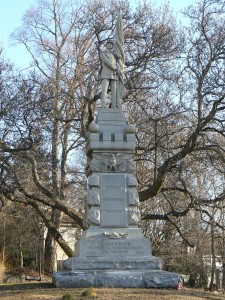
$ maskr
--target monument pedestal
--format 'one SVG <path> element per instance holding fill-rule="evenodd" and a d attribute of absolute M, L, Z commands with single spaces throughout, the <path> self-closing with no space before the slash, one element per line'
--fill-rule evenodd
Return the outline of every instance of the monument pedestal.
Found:
<path fill-rule="evenodd" d="M 93 286 L 94 287 L 100 287 L 123 288 L 177 288 L 179 280 L 178 274 L 156 270 L 142 271 L 144 270 L 88 270 L 86 271 L 72 271 L 58 272 L 53 275 L 53 282 L 56 287 L 65 288 L 80 288 Z"/>
<path fill-rule="evenodd" d="M 133 125 L 127 125 L 123 113 L 119 109 L 105 108 L 100 110 L 97 120 L 91 123 L 89 128 L 86 151 L 88 160 L 86 169 L 87 177 L 87 187 L 85 203 L 86 211 L 85 224 L 87 228 L 83 233 L 81 239 L 75 244 L 75 256 L 65 261 L 64 265 L 67 271 L 53 273 L 53 283 L 58 287 L 112 287 L 173 288 L 177 287 L 181 277 L 175 273 L 161 271 L 161 260 L 151 255 L 151 242 L 144 237 L 138 226 L 140 219 L 140 213 L 138 207 L 137 181 L 135 175 L 135 165 L 132 153 L 135 147 L 135 129 Z"/>

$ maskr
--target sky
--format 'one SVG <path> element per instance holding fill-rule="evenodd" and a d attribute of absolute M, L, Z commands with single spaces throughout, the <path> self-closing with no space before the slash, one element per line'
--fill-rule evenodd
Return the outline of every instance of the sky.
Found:
<path fill-rule="evenodd" d="M 29 62 L 26 63 L 26 50 L 21 46 L 10 46 L 9 39 L 11 33 L 18 27 L 22 24 L 22 17 L 25 12 L 30 6 L 36 2 L 35 0 L 0 0 L 0 43 L 3 47 L 5 51 L 4 52 L 6 57 L 10 59 L 18 68 L 22 68 L 27 65 L 28 67 Z"/>
<path fill-rule="evenodd" d="M 34 0 L 0 0 L 0 43 L 5 50 L 5 57 L 9 59 L 13 63 L 14 63 L 17 68 L 21 70 L 26 69 L 29 65 L 29 57 L 26 51 L 22 45 L 14 46 L 10 46 L 10 34 L 18 27 L 22 24 L 22 18 L 26 10 L 28 9 L 38 1 Z M 195 3 L 195 0 L 168 0 L 173 10 L 177 12 L 189 5 Z M 153 0 L 157 5 L 164 2 L 164 0 Z M 131 0 L 129 1 L 135 4 L 138 3 L 138 0 Z"/>

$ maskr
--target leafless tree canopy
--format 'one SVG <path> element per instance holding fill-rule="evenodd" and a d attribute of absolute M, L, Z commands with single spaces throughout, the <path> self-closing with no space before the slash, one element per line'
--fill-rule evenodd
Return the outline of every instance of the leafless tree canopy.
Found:
<path fill-rule="evenodd" d="M 123 11 L 125 42 L 126 70 L 123 106 L 128 122 L 137 126 L 137 145 L 135 155 L 139 185 L 140 206 L 143 218 L 142 227 L 147 235 L 154 233 L 159 236 L 153 244 L 156 249 L 169 234 L 162 236 L 162 232 L 176 232 L 188 246 L 196 247 L 196 240 L 189 234 L 193 229 L 192 224 L 198 224 L 198 229 L 213 225 L 220 230 L 225 230 L 222 216 L 224 207 L 225 117 L 225 29 L 224 25 L 225 5 L 223 0 L 201 0 L 194 6 L 188 7 L 184 12 L 186 22 L 184 27 L 175 18 L 168 5 L 157 7 L 146 1 L 141 2 L 138 7 L 132 9 L 128 1 L 86 1 L 81 5 L 76 1 L 51 0 L 45 1 L 39 0 L 36 5 L 25 13 L 22 26 L 14 31 L 12 38 L 15 43 L 23 44 L 32 58 L 30 72 L 22 76 L 14 73 L 12 66 L 5 61 L 1 52 L 0 71 L 0 95 L 1 107 L 0 136 L 1 158 L 1 207 L 9 200 L 28 204 L 36 210 L 49 230 L 49 234 L 58 242 L 68 255 L 72 253 L 59 233 L 58 228 L 63 213 L 68 215 L 82 228 L 85 159 L 84 151 L 85 131 L 92 120 L 99 105 L 100 93 L 100 71 L 99 54 L 105 41 L 113 36 L 117 10 Z"/>

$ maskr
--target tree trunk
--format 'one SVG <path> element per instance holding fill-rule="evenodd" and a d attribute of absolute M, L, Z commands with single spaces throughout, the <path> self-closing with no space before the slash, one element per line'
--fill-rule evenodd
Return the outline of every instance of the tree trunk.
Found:
<path fill-rule="evenodd" d="M 171 263 L 172 259 L 171 254 L 171 241 L 173 234 L 173 229 L 170 223 L 166 221 L 164 225 L 164 251 L 165 255 L 164 268 L 165 271 L 171 271 Z"/>
<path fill-rule="evenodd" d="M 19 241 L 19 264 L 21 271 L 23 268 L 23 257 L 22 248 L 21 241 Z"/>
<path fill-rule="evenodd" d="M 56 242 L 53 235 L 52 234 L 50 229 L 48 229 L 46 238 L 45 242 L 44 261 L 44 269 L 46 274 L 52 274 L 52 272 L 56 271 L 56 264 L 55 260 L 56 256 Z M 53 209 L 51 217 L 51 220 L 57 228 L 58 229 L 59 227 L 62 214 L 60 211 Z"/>
<path fill-rule="evenodd" d="M 223 230 L 223 252 L 222 257 L 223 255 L 222 262 L 222 290 L 224 294 L 225 291 L 225 235 Z"/>
<path fill-rule="evenodd" d="M 2 255 L 2 261 L 4 264 L 5 260 L 5 256 L 6 240 L 6 230 L 5 232 L 6 228 L 6 224 L 5 215 L 3 215 L 3 240 Z"/>
<path fill-rule="evenodd" d="M 209 289 L 211 291 L 213 291 L 214 287 L 214 282 L 216 266 L 215 257 L 215 253 L 214 236 L 214 226 L 215 225 L 211 224 L 211 253 L 212 257 L 211 272 L 211 276 L 210 280 Z"/>
<path fill-rule="evenodd" d="M 52 235 L 48 229 L 47 235 L 45 241 L 44 261 L 44 266 L 45 274 L 51 275 L 55 270 L 55 241 Z"/>

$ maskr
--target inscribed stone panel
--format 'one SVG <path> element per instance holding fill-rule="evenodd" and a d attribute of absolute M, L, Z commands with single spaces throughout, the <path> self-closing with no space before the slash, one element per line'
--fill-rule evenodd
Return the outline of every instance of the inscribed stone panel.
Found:
<path fill-rule="evenodd" d="M 126 192 L 126 186 L 125 175 L 121 174 L 101 174 L 101 227 L 128 227 L 127 218 L 127 204 L 126 195 L 125 190 Z"/>

